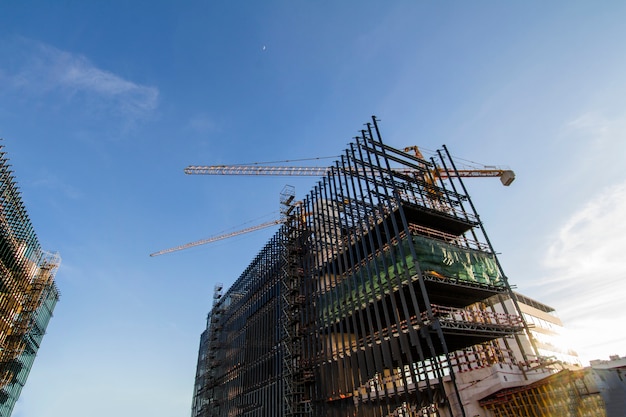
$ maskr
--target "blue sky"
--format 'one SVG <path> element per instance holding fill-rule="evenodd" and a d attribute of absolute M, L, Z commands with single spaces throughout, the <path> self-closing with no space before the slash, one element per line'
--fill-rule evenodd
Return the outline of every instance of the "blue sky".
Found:
<path fill-rule="evenodd" d="M 434 150 L 445 143 L 454 155 L 486 164 L 508 165 L 517 172 L 515 184 L 505 189 L 495 178 L 465 181 L 510 281 L 522 292 L 556 308 L 568 329 L 570 343 L 587 359 L 626 353 L 623 300 L 626 289 L 626 268 L 622 252 L 626 250 L 626 53 L 625 4 L 621 2 L 371 1 L 178 1 L 0 2 L 0 133 L 43 248 L 60 252 L 63 262 L 57 278 L 62 295 L 14 417 L 135 416 L 171 417 L 189 414 L 199 339 L 216 282 L 231 284 L 276 229 L 271 229 L 151 259 L 148 253 L 276 217 L 279 193 L 285 184 L 294 185 L 301 196 L 315 183 L 314 178 L 186 177 L 182 169 L 189 164 L 241 163 L 339 155 L 373 113 L 380 117 L 384 141 L 396 147 L 415 145 Z"/>

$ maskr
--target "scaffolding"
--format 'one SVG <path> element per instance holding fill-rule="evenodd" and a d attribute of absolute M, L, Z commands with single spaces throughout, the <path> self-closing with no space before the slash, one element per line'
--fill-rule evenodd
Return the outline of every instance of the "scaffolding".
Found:
<path fill-rule="evenodd" d="M 198 368 L 215 369 L 214 378 L 195 391 L 194 403 L 210 404 L 201 413 L 194 409 L 192 416 L 301 417 L 467 416 L 456 377 L 468 371 L 495 364 L 515 368 L 522 380 L 537 366 L 535 349 L 520 342 L 520 337 L 528 330 L 487 235 L 445 145 L 430 161 L 383 144 L 375 117 L 300 203 L 294 201 L 293 192 L 282 193 L 285 223 L 220 300 L 210 314 L 221 319 L 207 323 L 207 334 L 217 335 L 219 350 L 201 347 L 200 356 L 213 352 Z"/>
<path fill-rule="evenodd" d="M 303 261 L 304 248 L 303 243 L 306 239 L 306 229 L 297 209 L 299 202 L 295 202 L 295 191 L 293 187 L 287 185 L 280 194 L 281 214 L 284 223 L 282 241 L 281 302 L 281 313 L 280 320 L 283 373 L 282 381 L 284 394 L 283 417 L 305 417 L 311 414 L 310 401 L 310 395 L 307 391 L 306 383 L 311 381 L 312 376 L 304 364 L 305 358 L 304 353 L 303 338 L 306 328 L 301 315 L 305 302 L 303 288 L 305 273 Z"/>
<path fill-rule="evenodd" d="M 9 416 L 25 382 L 32 365 L 59 296 L 54 280 L 60 261 L 59 254 L 45 252 L 41 248 L 22 201 L 5 154 L 0 144 L 0 334 L 0 416 Z"/>

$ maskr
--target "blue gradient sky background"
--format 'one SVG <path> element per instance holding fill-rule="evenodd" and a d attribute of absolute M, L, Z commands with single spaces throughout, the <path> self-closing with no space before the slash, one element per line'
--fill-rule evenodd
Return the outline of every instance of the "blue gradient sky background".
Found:
<path fill-rule="evenodd" d="M 33 224 L 45 249 L 59 251 L 64 261 L 56 279 L 63 295 L 14 415 L 20 417 L 138 416 L 169 417 L 189 415 L 198 344 L 215 283 L 231 284 L 276 229 L 272 229 L 152 259 L 148 253 L 276 217 L 279 191 L 289 182 L 303 196 L 316 181 L 310 178 L 188 177 L 182 171 L 189 164 L 238 163 L 339 155 L 373 113 L 379 117 L 384 140 L 395 147 L 414 145 L 433 150 L 446 143 L 453 155 L 487 164 L 508 165 L 517 172 L 517 181 L 507 189 L 494 179 L 465 181 L 510 281 L 522 292 L 556 308 L 569 331 L 569 342 L 586 360 L 626 354 L 623 300 L 626 289 L 626 171 L 624 160 L 626 153 L 626 2 L 367 1 L 56 1 L 0 1 L 0 131 Z"/>

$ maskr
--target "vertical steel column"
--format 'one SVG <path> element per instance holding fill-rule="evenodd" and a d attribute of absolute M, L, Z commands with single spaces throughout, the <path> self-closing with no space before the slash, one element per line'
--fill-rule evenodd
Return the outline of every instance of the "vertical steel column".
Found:
<path fill-rule="evenodd" d="M 508 294 L 516 310 L 516 313 L 521 317 L 525 333 L 537 358 L 539 357 L 538 347 L 537 347 L 534 339 L 531 334 L 530 329 L 522 313 L 516 298 L 508 281 L 508 277 L 506 276 L 497 256 L 495 256 L 496 263 L 501 273 L 507 289 Z M 495 254 L 493 247 L 480 218 L 463 182 L 458 175 L 458 172 L 453 160 L 446 146 L 443 144 L 443 148 L 447 157 L 450 162 L 452 169 L 456 176 L 467 198 L 474 215 L 478 220 L 480 230 L 491 252 Z M 528 357 L 518 336 L 516 333 L 515 338 L 525 362 L 528 362 Z M 504 301 L 500 295 L 500 301 L 503 309 L 506 313 L 508 312 Z M 444 158 L 440 159 L 445 163 Z M 509 343 L 505 339 L 505 343 Z"/>
<path fill-rule="evenodd" d="M 283 417 L 304 417 L 310 414 L 307 400 L 305 396 L 302 343 L 304 331 L 301 325 L 301 310 L 305 300 L 301 293 L 303 281 L 305 276 L 303 265 L 304 248 L 303 244 L 304 226 L 304 214 L 299 206 L 294 202 L 295 196 L 293 187 L 285 187 L 281 196 L 281 212 L 284 216 L 285 223 L 281 229 L 282 233 L 282 256 L 281 287 L 282 313 L 280 323 L 281 333 L 282 361 L 283 365 L 282 376 L 284 393 L 283 412 Z"/>

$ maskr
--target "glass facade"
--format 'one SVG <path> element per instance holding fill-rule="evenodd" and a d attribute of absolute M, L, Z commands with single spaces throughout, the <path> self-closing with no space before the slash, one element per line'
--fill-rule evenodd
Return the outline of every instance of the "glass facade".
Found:
<path fill-rule="evenodd" d="M 52 254 L 42 250 L 27 214 L 4 152 L 0 146 L 0 351 L 0 416 L 10 416 L 14 406 L 26 381 L 55 306 L 59 298 L 59 292 L 54 282 L 54 278 L 60 262 L 59 254 Z"/>

